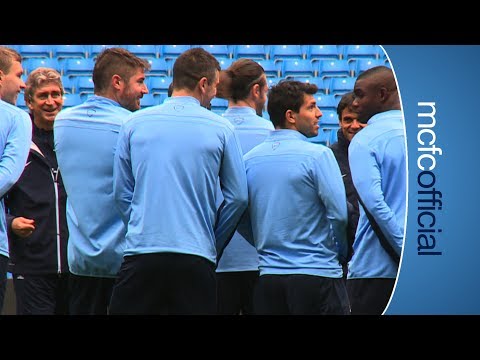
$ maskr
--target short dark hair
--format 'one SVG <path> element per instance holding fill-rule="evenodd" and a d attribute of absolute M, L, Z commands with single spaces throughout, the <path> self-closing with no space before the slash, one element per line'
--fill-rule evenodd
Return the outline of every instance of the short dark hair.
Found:
<path fill-rule="evenodd" d="M 173 88 L 177 90 L 182 89 L 194 90 L 198 82 L 201 78 L 206 77 L 209 84 L 211 84 L 217 78 L 217 74 L 221 69 L 219 62 L 213 55 L 202 48 L 197 47 L 187 50 L 179 55 L 174 64 L 173 69 Z"/>
<path fill-rule="evenodd" d="M 287 110 L 291 110 L 298 113 L 304 102 L 304 94 L 314 95 L 318 91 L 318 87 L 314 84 L 301 82 L 292 80 L 281 80 L 279 83 L 271 87 L 268 94 L 268 103 L 267 108 L 270 119 L 276 128 L 285 128 L 285 115 Z"/>
<path fill-rule="evenodd" d="M 341 99 L 337 107 L 337 114 L 340 121 L 341 121 L 341 119 L 342 113 L 345 108 L 347 108 L 352 111 L 353 111 L 352 107 L 351 107 L 354 100 L 354 94 L 353 92 L 349 92 L 345 94 L 344 94 Z"/>
<path fill-rule="evenodd" d="M 92 76 L 92 80 L 94 84 L 94 93 L 102 93 L 108 89 L 112 76 L 116 74 L 122 77 L 127 82 L 139 68 L 145 71 L 151 70 L 151 64 L 146 60 L 138 57 L 126 49 L 119 47 L 105 48 L 96 58 Z"/>

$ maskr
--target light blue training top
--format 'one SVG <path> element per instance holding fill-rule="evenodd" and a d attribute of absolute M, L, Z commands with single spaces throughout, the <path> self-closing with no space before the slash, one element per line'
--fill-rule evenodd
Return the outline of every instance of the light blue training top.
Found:
<path fill-rule="evenodd" d="M 353 181 L 360 197 L 375 219 L 389 242 L 393 247 L 397 254 L 401 255 L 404 237 L 404 225 L 406 213 L 407 185 L 406 145 L 405 140 L 403 116 L 401 110 L 392 110 L 377 114 L 370 118 L 366 127 L 353 138 L 349 146 L 349 161 Z M 349 264 L 348 279 L 367 278 L 396 278 L 398 266 L 383 248 L 372 228 L 362 206 L 360 206 L 360 216 L 353 247 L 354 254 Z"/>
<path fill-rule="evenodd" d="M 342 277 L 342 268 L 338 260 L 345 259 L 347 252 L 346 227 L 347 223 L 347 209 L 346 196 L 340 170 L 332 151 L 325 146 L 311 143 L 298 130 L 274 130 L 267 139 L 244 156 L 246 169 L 249 195 L 249 214 L 252 234 L 259 256 L 260 275 L 271 274 L 302 274 L 338 278 Z"/>
<path fill-rule="evenodd" d="M 168 252 L 197 255 L 216 263 L 218 253 L 232 235 L 239 220 L 247 205 L 248 197 L 245 171 L 240 144 L 229 121 L 202 107 L 196 98 L 187 96 L 168 97 L 163 104 L 138 111 L 132 115 L 122 128 L 115 157 L 114 186 L 115 199 L 125 221 L 128 225 L 125 255 Z M 216 191 L 219 179 L 222 187 L 224 202 L 217 216 Z"/>
<path fill-rule="evenodd" d="M 67 222 L 69 230 L 69 239 L 67 250 L 70 271 L 75 275 L 98 277 L 115 277 L 123 259 L 124 238 L 126 229 L 114 202 L 113 189 L 113 159 L 120 126 L 131 112 L 113 100 L 99 96 L 91 96 L 83 104 L 63 110 L 58 114 L 54 123 L 54 139 L 57 158 L 67 195 Z"/>
<path fill-rule="evenodd" d="M 7 102 L 0 100 L 0 200 L 0 254 L 9 257 L 7 229 L 4 202 L 3 197 L 8 191 L 18 180 L 27 164 L 26 161 L 28 157 L 32 136 L 32 122 L 27 112 Z"/>
<path fill-rule="evenodd" d="M 239 139 L 242 149 L 243 154 L 247 153 L 255 146 L 264 141 L 274 128 L 272 122 L 257 115 L 253 108 L 246 106 L 230 106 L 222 116 L 228 119 L 235 128 L 235 131 Z M 258 271 L 258 255 L 256 249 L 244 238 L 237 232 L 236 232 L 226 248 L 218 264 L 216 271 L 221 272 L 254 271 Z M 223 200 L 223 196 L 219 196 L 220 203 Z"/>

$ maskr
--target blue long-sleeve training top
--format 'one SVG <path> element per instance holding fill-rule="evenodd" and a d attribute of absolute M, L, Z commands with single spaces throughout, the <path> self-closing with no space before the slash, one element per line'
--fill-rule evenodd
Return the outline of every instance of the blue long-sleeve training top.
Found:
<path fill-rule="evenodd" d="M 99 96 L 91 96 L 83 104 L 63 110 L 58 114 L 54 123 L 54 139 L 57 158 L 67 195 L 67 222 L 69 230 L 69 238 L 67 252 L 70 271 L 78 276 L 115 277 L 120 267 L 123 257 L 124 240 L 126 228 L 115 205 L 113 193 L 113 165 L 115 149 L 121 124 L 131 112 L 113 100 Z"/>
<path fill-rule="evenodd" d="M 255 146 L 264 141 L 274 128 L 272 122 L 257 115 L 253 108 L 246 106 L 232 106 L 227 109 L 223 115 L 235 127 L 235 131 L 241 144 L 243 154 L 247 153 Z M 230 242 L 224 251 L 216 270 L 218 272 L 253 271 L 258 271 L 258 255 L 256 249 L 244 238 L 236 231 Z M 220 200 L 223 200 L 223 196 L 220 196 Z"/>
<path fill-rule="evenodd" d="M 239 220 L 247 205 L 248 197 L 245 171 L 240 144 L 229 121 L 202 107 L 196 98 L 188 96 L 176 96 L 165 100 L 163 104 L 138 111 L 132 115 L 122 128 L 115 157 L 114 190 L 116 201 L 124 220 L 128 225 L 125 255 L 168 252 L 198 255 L 216 263 L 217 253 L 231 237 Z M 217 217 L 216 194 L 219 179 L 225 201 Z"/>
<path fill-rule="evenodd" d="M 376 220 L 383 233 L 397 254 L 401 254 L 404 237 L 404 225 L 406 213 L 407 189 L 407 177 L 406 148 L 403 116 L 401 110 L 392 110 L 374 115 L 368 122 L 368 126 L 363 129 L 353 138 L 349 148 L 349 162 L 353 181 L 358 193 L 368 210 Z M 349 264 L 348 279 L 363 278 L 396 278 L 398 266 L 383 248 L 372 228 L 362 206 L 360 206 L 360 217 L 354 243 L 354 254 Z"/>
<path fill-rule="evenodd" d="M 29 115 L 23 110 L 0 99 L 0 200 L 0 254 L 9 257 L 8 244 L 7 227 L 4 202 L 3 197 L 8 191 L 17 181 L 24 170 L 29 152 L 32 135 L 32 127 Z"/>
<path fill-rule="evenodd" d="M 249 194 L 248 214 L 250 218 L 253 239 L 259 255 L 259 266 L 260 274 L 303 274 L 338 278 L 342 276 L 342 268 L 338 260 L 346 258 L 347 253 L 346 227 L 347 221 L 347 208 L 345 191 L 339 168 L 332 151 L 327 147 L 308 142 L 305 136 L 294 130 L 276 130 L 262 143 L 254 148 L 244 156 Z"/>

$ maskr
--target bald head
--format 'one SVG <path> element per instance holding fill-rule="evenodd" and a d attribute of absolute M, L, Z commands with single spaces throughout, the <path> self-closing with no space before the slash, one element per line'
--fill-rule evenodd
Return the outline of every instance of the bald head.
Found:
<path fill-rule="evenodd" d="M 378 66 L 370 69 L 359 75 L 356 81 L 354 88 L 355 99 L 352 106 L 359 114 L 359 120 L 365 124 L 374 114 L 391 110 L 399 110 L 401 109 L 397 86 L 392 70 L 385 66 Z"/>

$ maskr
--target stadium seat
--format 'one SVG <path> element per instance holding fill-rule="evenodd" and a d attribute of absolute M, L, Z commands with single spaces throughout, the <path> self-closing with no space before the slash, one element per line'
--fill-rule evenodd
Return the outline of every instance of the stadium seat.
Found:
<path fill-rule="evenodd" d="M 331 129 L 330 133 L 329 144 L 330 145 L 336 143 L 338 140 L 338 129 Z"/>
<path fill-rule="evenodd" d="M 147 78 L 147 86 L 149 90 L 150 93 L 154 95 L 157 94 L 167 94 L 168 92 L 168 88 L 173 79 L 171 78 L 173 77 L 164 77 L 152 76 Z"/>
<path fill-rule="evenodd" d="M 275 85 L 282 80 L 284 80 L 284 78 L 276 77 L 267 77 L 267 84 L 269 88 L 274 85 Z"/>
<path fill-rule="evenodd" d="M 211 101 L 211 110 L 217 113 L 224 113 L 228 106 L 228 100 L 220 98 L 214 97 Z"/>
<path fill-rule="evenodd" d="M 150 71 L 146 72 L 147 76 L 170 76 L 171 69 L 165 60 L 166 59 L 158 58 L 149 58 L 148 61 L 150 63 L 151 67 Z"/>
<path fill-rule="evenodd" d="M 103 51 L 104 49 L 112 47 L 118 47 L 118 45 L 89 45 L 87 49 L 87 57 L 95 59 L 99 53 Z"/>
<path fill-rule="evenodd" d="M 157 94 L 153 94 L 154 98 L 155 98 L 155 102 L 158 104 L 163 104 L 163 103 L 168 96 L 166 93 L 155 93 Z"/>
<path fill-rule="evenodd" d="M 86 58 L 88 55 L 88 47 L 81 45 L 52 45 L 52 56 L 58 60 L 66 58 Z"/>
<path fill-rule="evenodd" d="M 161 57 L 162 57 L 167 60 L 170 59 L 175 59 L 182 53 L 187 50 L 191 48 L 191 45 L 163 45 L 161 48 Z"/>
<path fill-rule="evenodd" d="M 355 76 L 361 75 L 360 74 L 364 71 L 376 66 L 385 66 L 385 61 L 381 59 L 377 59 L 365 58 L 363 59 L 357 59 L 354 61 L 350 63 L 353 64 L 353 71 Z"/>
<path fill-rule="evenodd" d="M 314 143 L 323 145 L 328 146 L 330 142 L 330 133 L 331 129 L 328 129 L 320 128 L 316 137 L 308 138 L 308 141 Z"/>
<path fill-rule="evenodd" d="M 154 59 L 159 57 L 159 50 L 157 45 L 153 45 L 149 44 L 151 45 L 127 45 L 126 48 L 128 50 L 137 56 L 148 60 L 150 59 Z"/>
<path fill-rule="evenodd" d="M 291 59 L 305 59 L 305 55 L 301 46 L 299 45 L 270 45 L 269 59 L 270 59 L 276 62 L 280 60 Z"/>
<path fill-rule="evenodd" d="M 18 51 L 22 56 L 22 58 L 38 57 L 43 58 L 51 58 L 52 56 L 52 45 L 19 45 L 18 47 Z"/>
<path fill-rule="evenodd" d="M 80 75 L 89 75 L 93 72 L 94 64 L 95 63 L 93 58 L 87 58 L 83 59 L 77 58 L 66 58 L 63 63 L 63 75 L 70 77 L 74 77 Z"/>
<path fill-rule="evenodd" d="M 233 55 L 236 59 L 245 58 L 249 58 L 253 60 L 257 60 L 261 61 L 263 60 L 267 60 L 268 54 L 266 49 L 264 45 L 235 45 L 233 51 Z"/>
<path fill-rule="evenodd" d="M 367 58 L 376 59 L 380 59 L 380 53 L 383 52 L 381 48 L 377 46 L 373 45 L 348 45 L 344 47 L 343 59 L 349 62 L 355 59 Z"/>
<path fill-rule="evenodd" d="M 315 61 L 328 59 L 339 60 L 341 56 L 339 50 L 336 45 L 308 45 L 306 53 L 307 59 L 313 62 Z"/>
<path fill-rule="evenodd" d="M 308 78 L 313 77 L 316 75 L 313 67 L 311 61 L 304 59 L 305 60 L 286 59 L 281 61 L 281 76 L 285 78 L 296 77 L 306 77 Z"/>
<path fill-rule="evenodd" d="M 61 74 L 62 72 L 62 67 L 60 63 L 58 62 L 56 58 L 37 58 L 33 57 L 31 58 L 26 58 L 22 61 L 22 65 L 24 70 L 24 74 L 26 75 L 31 74 L 29 73 L 37 68 L 42 67 L 52 68 L 56 70 Z"/>
<path fill-rule="evenodd" d="M 336 111 L 332 110 L 324 110 L 326 111 L 322 111 L 322 116 L 320 119 L 320 126 L 323 128 L 327 128 L 338 127 L 339 125 L 338 115 L 337 115 Z"/>
<path fill-rule="evenodd" d="M 75 86 L 74 81 L 73 81 L 67 76 L 62 76 L 61 79 L 62 84 L 64 88 L 64 92 L 68 94 L 71 94 L 75 92 Z"/>
<path fill-rule="evenodd" d="M 79 105 L 79 104 L 83 103 L 83 99 L 81 98 L 79 94 L 64 94 L 63 99 L 64 97 L 64 101 L 63 108 L 67 108 L 73 106 Z"/>
<path fill-rule="evenodd" d="M 220 58 L 218 60 L 220 64 L 221 68 L 221 70 L 225 70 L 237 59 Z"/>
<path fill-rule="evenodd" d="M 345 60 L 320 60 L 322 61 L 314 62 L 314 64 L 318 64 L 317 72 L 317 76 L 324 79 L 334 77 L 349 77 L 351 74 L 350 68 L 348 62 Z"/>
<path fill-rule="evenodd" d="M 24 96 L 24 92 L 20 92 L 22 93 L 19 93 L 17 99 L 16 106 L 28 112 L 29 112 L 28 106 L 26 104 Z"/>
<path fill-rule="evenodd" d="M 272 60 L 263 60 L 261 61 L 257 61 L 262 67 L 267 77 L 280 77 L 280 68 L 281 64 L 277 64 Z"/>
<path fill-rule="evenodd" d="M 94 84 L 91 76 L 77 76 L 74 78 L 75 88 L 75 93 L 80 95 L 84 99 L 86 95 L 95 93 L 94 92 Z"/>
<path fill-rule="evenodd" d="M 198 47 L 201 47 L 215 56 L 218 60 L 223 58 L 224 59 L 228 59 L 232 58 L 232 55 L 228 45 L 201 45 Z M 191 46 L 194 47 L 196 46 Z"/>
<path fill-rule="evenodd" d="M 317 77 L 313 77 L 313 78 L 306 79 L 305 82 L 311 83 L 317 85 L 318 89 L 317 95 L 318 94 L 328 94 L 329 89 L 328 84 L 329 86 L 328 82 L 326 82 L 321 78 Z"/>
<path fill-rule="evenodd" d="M 338 103 L 338 102 L 337 98 L 333 95 L 329 95 L 321 94 L 316 93 L 315 97 L 317 104 L 317 105 L 321 110 L 322 112 L 326 110 L 329 111 L 336 111 Z"/>
<path fill-rule="evenodd" d="M 335 96 L 341 96 L 348 92 L 352 91 L 354 87 L 357 78 L 355 77 L 348 77 L 346 78 L 332 78 L 330 81 L 330 87 L 329 94 L 331 94 Z"/>

